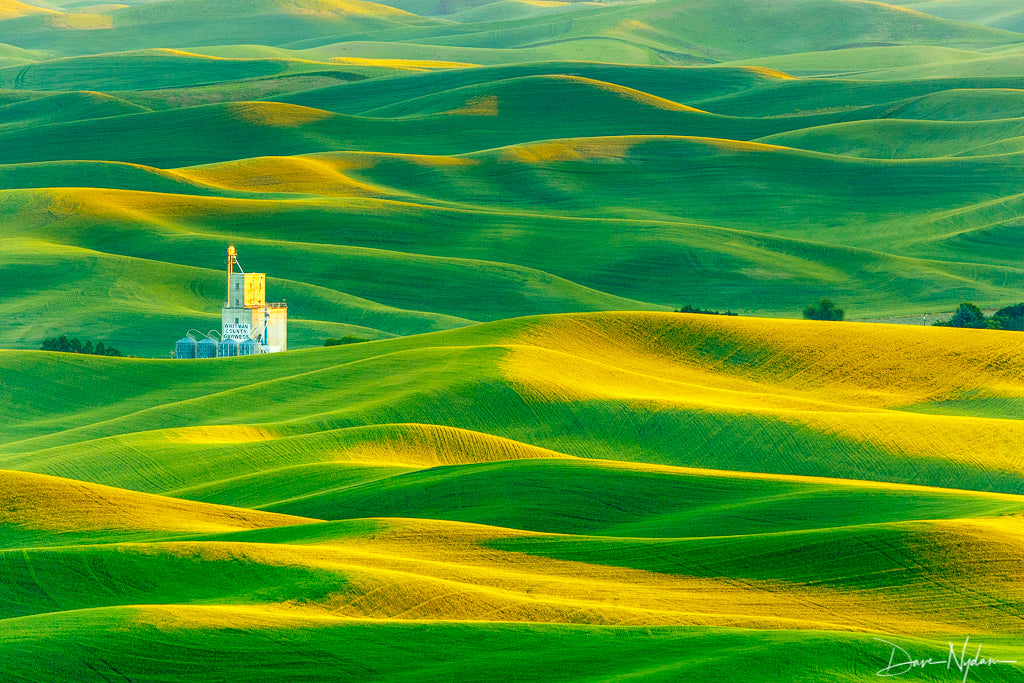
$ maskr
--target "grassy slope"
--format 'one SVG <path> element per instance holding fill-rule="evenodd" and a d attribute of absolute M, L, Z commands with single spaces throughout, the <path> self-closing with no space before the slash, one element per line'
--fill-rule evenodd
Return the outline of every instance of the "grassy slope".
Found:
<path fill-rule="evenodd" d="M 943 20 L 920 13 L 905 11 L 878 3 L 812 0 L 777 5 L 765 1 L 735 0 L 712 3 L 696 3 L 685 0 L 672 0 L 667 2 L 570 11 L 558 15 L 503 22 L 383 31 L 380 38 L 409 43 L 471 47 L 514 48 L 549 43 L 571 43 L 597 37 L 610 38 L 656 49 L 669 59 L 683 64 L 693 60 L 717 61 L 883 43 L 909 45 L 944 44 L 948 46 L 979 47 L 1015 42 L 1016 34 Z M 296 47 L 312 47 L 316 41 L 308 41 Z"/>
<path fill-rule="evenodd" d="M 5 188 L 27 189 L 4 194 L 4 214 L 17 217 L 10 230 L 32 244 L 9 242 L 8 272 L 15 274 L 67 246 L 109 256 L 175 261 L 173 266 L 208 267 L 227 240 L 274 240 L 247 243 L 271 272 L 289 281 L 281 295 L 296 303 L 295 344 L 304 345 L 345 330 L 372 337 L 438 328 L 437 324 L 397 326 L 358 310 L 380 305 L 471 321 L 542 312 L 670 306 L 686 303 L 789 315 L 825 291 L 844 300 L 852 316 L 942 310 L 964 298 L 995 306 L 1013 301 L 1019 277 L 1013 255 L 1018 155 L 892 163 L 811 154 L 791 149 L 665 136 L 666 132 L 742 138 L 783 130 L 781 141 L 812 146 L 814 137 L 841 131 L 863 148 L 841 150 L 873 155 L 1014 149 L 1017 78 L 973 78 L 888 82 L 795 79 L 751 68 L 659 68 L 563 63 L 446 71 L 370 80 L 292 95 L 285 104 L 243 103 L 177 108 L 172 104 L 207 97 L 232 99 L 266 78 L 147 92 L 118 90 L 116 96 L 7 91 L 4 160 L 54 163 L 11 163 L 0 169 Z M 126 285 L 145 301 L 161 337 L 172 338 L 216 314 L 219 298 L 210 272 L 203 301 L 183 302 L 145 282 Z M 137 353 L 163 355 L 168 341 L 130 339 L 128 297 L 120 295 L 90 316 L 73 312 L 63 331 L 108 338 Z M 340 147 L 428 152 L 430 157 L 343 154 L 252 159 L 169 172 L 123 164 L 68 163 L 68 157 L 121 159 L 170 166 L 265 154 L 290 155 Z M 26 293 L 6 306 L 22 320 L 5 334 L 6 343 L 30 347 L 57 328 L 31 313 L 47 310 Z M 205 59 L 158 51 L 153 58 L 252 67 L 279 62 Z M 531 140 L 572 132 L 609 137 L 538 144 Z M 164 110 L 117 117 L 133 101 Z M 43 189 L 70 186 L 110 188 L 126 192 Z M 483 152 L 474 150 L 517 141 L 525 145 Z M 905 130 L 903 138 L 878 138 L 876 132 Z M 620 137 L 625 133 L 658 132 L 651 138 Z M 81 281 L 108 271 L 90 266 Z M 89 292 L 110 289 L 104 275 Z M 949 140 L 969 128 L 976 139 Z M 437 155 L 469 149 L 467 158 Z M 449 236 L 430 228 L 447 224 Z M 499 297 L 481 296 L 497 286 Z"/>
<path fill-rule="evenodd" d="M 690 135 L 743 140 L 837 121 L 829 115 L 787 119 L 744 119 L 717 115 L 602 82 L 559 76 L 526 78 L 471 88 L 373 111 L 363 118 L 336 114 L 320 109 L 280 103 L 241 102 L 45 126 L 2 134 L 3 152 L 0 163 L 22 163 L 31 161 L 104 159 L 144 164 L 166 168 L 260 156 L 310 153 L 343 149 L 418 154 L 453 154 L 551 138 L 614 135 L 623 132 L 622 120 L 632 121 L 627 131 L 633 134 Z M 573 108 L 594 113 L 589 119 L 566 118 L 565 108 L 556 104 L 564 99 L 575 102 Z"/>
<path fill-rule="evenodd" d="M 793 145 L 826 134 L 864 157 L 1018 151 L 1019 80 L 1013 35 L 862 2 L 669 2 L 614 7 L 411 6 L 456 20 L 426 20 L 371 3 L 170 1 L 87 15 L 43 13 L 0 0 L 0 39 L 54 54 L 1 47 L 0 144 L 8 164 L 0 166 L 0 293 L 7 326 L 0 344 L 29 346 L 57 331 L 104 339 L 130 351 L 161 355 L 186 327 L 216 327 L 223 243 L 234 241 L 293 308 L 292 347 L 347 333 L 378 338 L 437 329 L 435 334 L 262 358 L 176 364 L 0 350 L 0 643 L 0 677 L 16 679 L 395 680 L 575 679 L 875 680 L 891 650 L 877 635 L 923 656 L 941 656 L 968 632 L 987 654 L 1019 661 L 1024 599 L 1014 569 L 1024 560 L 1020 343 L 1008 333 L 653 314 L 580 314 L 461 326 L 526 313 L 635 308 L 686 303 L 791 313 L 826 291 L 856 312 L 948 308 L 952 300 L 1004 303 L 1019 298 L 1019 155 L 882 161 L 737 142 L 782 132 Z M 379 57 L 503 64 L 562 58 L 680 65 L 769 55 L 750 63 L 804 71 L 859 71 L 852 79 L 797 79 L 755 67 L 672 68 L 566 62 L 463 69 Z M 155 50 L 42 62 L 47 56 L 200 45 L 192 54 Z M 1014 680 L 1019 668 L 999 665 L 983 671 L 988 680 Z M 906 136 L 880 145 L 878 136 L 898 127 Z"/>
<path fill-rule="evenodd" d="M 864 77 L 879 80 L 897 80 L 943 78 L 948 77 L 1010 77 L 1020 74 L 1022 59 L 1020 54 L 1016 51 L 1012 53 L 990 55 L 983 53 L 976 59 L 951 63 L 943 62 L 928 65 L 897 67 L 870 72 Z"/>
<path fill-rule="evenodd" d="M 325 44 L 321 41 L 293 44 L 294 49 L 313 55 L 336 58 L 357 57 L 383 59 L 442 60 L 485 65 L 510 65 L 564 61 L 598 62 L 607 60 L 611 63 L 645 65 L 705 64 L 705 60 L 686 55 L 674 55 L 669 59 L 658 49 L 629 41 L 612 38 L 589 37 L 577 40 L 558 41 L 522 47 L 487 47 L 379 40 L 344 41 Z"/>
<path fill-rule="evenodd" d="M 4 0 L 0 6 L 0 19 L 7 19 L 36 14 L 47 13 L 47 10 L 33 5 L 20 2 L 16 0 Z"/>
<path fill-rule="evenodd" d="M 302 0 L 298 2 L 241 2 L 202 0 L 166 0 L 162 2 L 113 9 L 106 14 L 33 14 L 0 21 L 0 41 L 28 49 L 48 49 L 58 44 L 63 55 L 76 55 L 153 48 L 175 48 L 189 45 L 261 43 L 275 45 L 325 36 L 339 36 L 407 25 L 428 25 L 438 23 L 382 5 L 360 0 Z"/>
<path fill-rule="evenodd" d="M 311 81 L 292 89 L 299 90 L 316 86 L 316 79 L 329 86 L 344 81 L 414 71 L 399 64 L 354 63 L 341 61 L 322 62 L 290 56 L 282 58 L 234 58 L 218 57 L 171 49 L 148 49 L 142 50 L 36 61 L 30 64 L 0 69 L 0 87 L 20 90 L 41 91 L 57 91 L 73 89 L 85 89 L 116 93 L 137 91 L 136 97 L 147 97 L 141 93 L 172 91 L 180 100 L 182 93 L 192 90 L 214 89 L 235 94 L 233 99 L 241 99 L 260 91 L 259 85 L 286 84 L 290 81 Z M 260 93 L 270 97 L 273 91 Z"/>
<path fill-rule="evenodd" d="M 52 90 L 83 89 L 109 91 L 166 87 L 181 87 L 205 83 L 273 75 L 284 71 L 289 65 L 285 62 L 242 60 L 224 60 L 166 50 L 153 50 L 97 56 L 42 61 L 29 66 L 0 70 L 0 87 L 33 90 Z"/>
<path fill-rule="evenodd" d="M 22 65 L 30 63 L 44 57 L 44 53 L 26 50 L 2 43 L 0 43 L 0 68 Z"/>
<path fill-rule="evenodd" d="M 272 359 L 191 364 L 74 359 L 77 370 L 58 379 L 70 396 L 77 382 L 94 386 L 89 403 L 70 415 L 47 408 L 49 391 L 33 387 L 32 368 L 53 358 L 44 353 L 9 352 L 4 357 L 10 406 L 3 465 L 156 492 L 183 489 L 272 469 L 337 460 L 405 464 L 433 463 L 449 437 L 351 430 L 367 424 L 445 424 L 472 432 L 492 434 L 571 455 L 690 466 L 886 480 L 937 485 L 954 478 L 964 487 L 1015 492 L 1023 475 L 1012 444 L 1023 427 L 1015 420 L 938 416 L 900 410 L 967 396 L 1017 405 L 1023 392 L 1015 386 L 1014 334 L 847 325 L 833 331 L 820 324 L 651 313 L 529 319 L 346 348 L 303 352 L 283 362 Z M 131 434 L 198 424 L 204 424 L 262 424 L 257 432 L 210 432 L 209 436 L 158 432 L 137 439 Z M 946 343 L 957 340 L 959 359 L 971 349 L 971 367 L 992 366 L 984 375 L 956 370 Z M 843 365 L 821 350 L 826 343 L 856 354 Z M 984 432 L 987 445 L 984 459 L 963 449 Z M 108 459 L 124 451 L 145 457 L 113 469 Z M 884 353 L 896 343 L 909 349 L 905 358 L 886 359 Z M 226 364 L 249 370 L 226 376 L 218 369 Z M 187 392 L 177 380 L 184 369 L 192 373 Z M 887 385 L 894 374 L 907 374 L 906 385 Z M 590 424 L 586 432 L 572 437 L 572 424 Z M 644 339 L 661 339 L 664 346 L 644 348 Z M 273 372 L 254 386 L 249 374 Z M 145 382 L 129 379 L 145 370 Z M 868 338 L 876 346 L 857 349 Z M 961 414 L 973 415 L 968 401 Z M 945 434 L 955 422 L 957 435 Z"/>
<path fill-rule="evenodd" d="M 216 662 L 254 647 L 273 661 L 259 671 L 343 681 L 356 665 L 343 655 L 372 636 L 378 655 L 359 659 L 361 678 L 504 676 L 512 662 L 492 655 L 477 665 L 471 653 L 495 637 L 503 652 L 531 649 L 519 667 L 541 663 L 573 680 L 587 667 L 653 680 L 735 667 L 733 646 L 773 648 L 747 667 L 776 680 L 803 680 L 824 662 L 840 680 L 869 680 L 890 652 L 875 637 L 930 653 L 967 628 L 991 655 L 1014 660 L 1024 604 L 1012 567 L 1022 560 L 1021 496 L 871 482 L 690 469 L 592 459 L 602 441 L 618 459 L 633 459 L 613 441 L 625 420 L 650 408 L 669 413 L 667 442 L 687 443 L 698 414 L 732 413 L 729 431 L 756 430 L 759 462 L 782 470 L 813 424 L 820 431 L 816 446 L 860 443 L 858 457 L 870 458 L 868 425 L 882 423 L 872 472 L 883 462 L 896 463 L 911 480 L 940 465 L 912 451 L 911 436 L 931 454 L 946 444 L 946 463 L 961 462 L 938 480 L 968 483 L 971 471 L 992 467 L 1024 477 L 1015 449 L 1018 421 L 900 413 L 889 408 L 974 394 L 959 412 L 976 416 L 989 393 L 1013 402 L 1023 395 L 1013 334 L 658 314 L 596 314 L 525 319 L 364 345 L 234 361 L 176 362 L 57 357 L 25 352 L 2 353 L 3 405 L 24 407 L 3 417 L 8 440 L 41 430 L 55 436 L 4 445 L 0 467 L 106 481 L 129 491 L 13 470 L 2 474 L 0 520 L 1 627 L 19 644 L 3 672 L 30 678 L 42 663 L 66 676 L 119 674 L 144 681 L 188 671 L 209 680 L 247 679 L 249 665 L 223 671 Z M 361 425 L 399 411 L 427 411 L 437 405 L 428 425 L 381 425 L 326 432 L 338 411 L 362 410 Z M 646 449 L 640 460 L 656 460 L 661 436 L 649 411 L 633 437 Z M 542 432 L 514 441 L 494 436 L 526 422 L 517 403 L 541 419 Z M 965 434 L 975 445 L 970 463 L 950 437 L 983 423 L 986 438 Z M 94 405 L 65 412 L 75 384 L 89 384 Z M 734 445 L 722 444 L 730 470 L 753 468 Z M 447 644 L 443 663 L 419 652 L 440 638 Z M 582 447 L 576 459 L 526 443 Z M 840 452 L 833 450 L 821 471 L 843 474 Z M 780 433 L 766 440 L 763 415 L 774 413 Z M 300 660 L 274 656 L 280 649 L 321 654 Z M 580 412 L 584 403 L 602 404 L 600 421 Z M 992 680 L 1011 680 L 1017 669 L 991 668 Z M 394 647 L 406 653 L 400 670 L 385 655 Z M 159 641 L 159 659 L 134 655 Z M 663 638 L 675 645 L 651 668 Z M 629 660 L 634 647 L 647 652 L 642 667 Z M 143 432 L 153 420 L 182 427 Z M 105 428 L 123 435 L 83 442 Z M 557 372 L 536 365 L 556 353 Z M 258 377 L 259 403 L 244 393 Z M 470 416 L 478 430 L 453 429 Z M 476 407 L 460 421 L 458 403 Z M 604 654 L 575 659 L 593 646 Z M 60 375 L 63 390 L 44 389 Z"/>
<path fill-rule="evenodd" d="M 96 301 L 103 313 L 93 328 L 138 352 L 158 353 L 184 329 L 216 314 L 220 295 L 217 272 L 196 267 L 218 262 L 225 235 L 231 235 L 251 260 L 281 279 L 271 296 L 287 298 L 299 319 L 360 325 L 394 333 L 438 328 L 388 322 L 351 295 L 390 306 L 476 320 L 528 313 L 669 305 L 689 300 L 728 308 L 758 290 L 746 307 L 756 310 L 796 309 L 826 287 L 869 310 L 890 307 L 894 290 L 911 306 L 942 306 L 950 295 L 998 302 L 1013 297 L 1016 270 L 890 257 L 876 251 L 842 247 L 842 242 L 920 253 L 922 241 L 954 237 L 962 245 L 966 227 L 987 228 L 994 221 L 1011 219 L 1014 203 L 991 204 L 991 200 L 1011 191 L 1015 158 L 900 164 L 827 158 L 765 147 L 724 145 L 700 140 L 580 141 L 507 150 L 466 159 L 341 155 L 298 159 L 265 159 L 168 173 L 126 165 L 56 164 L 5 167 L 6 182 L 29 187 L 84 184 L 139 188 L 163 194 L 82 190 L 6 192 L 4 202 L 19 215 L 7 245 L 6 281 L 17 298 L 10 304 L 25 327 L 8 331 L 11 342 L 28 344 L 57 328 L 39 328 L 42 300 L 69 307 L 67 326 L 88 311 L 46 294 L 19 293 L 13 284 L 26 267 L 53 280 L 78 272 L 64 287 L 94 280 L 97 286 L 76 296 L 88 301 L 114 290 L 115 301 Z M 141 297 L 166 320 L 165 338 L 129 339 L 132 313 L 121 304 Z M 645 187 L 647 214 L 588 218 L 627 205 L 635 195 L 633 187 Z M 798 240 L 754 234 L 750 223 L 768 212 L 779 218 L 772 231 Z M 601 204 L 579 203 L 581 186 L 564 184 L 582 171 Z M 833 246 L 803 240 L 823 237 L 814 216 L 829 216 Z M 969 168 L 971 184 L 957 197 L 943 180 L 964 175 Z M 428 198 L 453 186 L 472 188 L 473 210 L 463 209 L 466 193 Z M 885 218 L 903 224 L 902 244 L 885 244 L 891 233 Z M 539 216 L 532 211 L 539 198 L 565 215 Z M 296 342 L 315 342 L 314 330 L 296 324 Z M 775 186 L 762 202 L 752 201 L 749 188 Z M 907 231 L 906 215 L 922 212 L 917 234 Z M 863 227 L 865 205 L 872 207 L 871 233 Z M 166 287 L 152 284 L 153 272 L 166 272 Z M 177 281 L 200 296 L 182 300 Z M 974 215 L 954 211 L 965 203 L 978 205 Z M 949 259 L 950 250 L 936 241 L 935 255 Z M 637 182 L 621 187 L 622 172 L 634 174 Z M 47 262 L 52 253 L 62 253 L 62 264 Z M 494 234 L 506 235 L 500 243 L 481 239 Z M 709 194 L 720 199 L 711 206 L 702 201 Z M 431 227 L 440 223 L 449 226 L 443 235 Z M 523 208 L 506 206 L 519 196 Z M 436 283 L 426 298 L 423 283 Z M 965 253 L 985 255 L 981 245 Z"/>
<path fill-rule="evenodd" d="M 894 158 L 913 159 L 970 155 L 981 148 L 1007 139 L 1020 138 L 1024 132 L 1024 120 L 1018 118 L 993 121 L 963 122 L 915 121 L 881 121 L 835 124 L 810 128 L 796 132 L 772 135 L 760 138 L 761 142 L 847 156 L 890 159 Z"/>
<path fill-rule="evenodd" d="M 219 533 L 278 525 L 301 524 L 310 520 L 291 516 L 262 514 L 224 506 L 185 503 L 177 500 L 75 481 L 18 472 L 4 472 L 0 477 L 4 500 L 0 523 L 3 533 L 0 543 L 4 548 L 21 548 L 41 542 L 45 545 L 95 541 L 106 542 L 119 536 L 128 538 L 156 534 L 174 534 Z"/>
<path fill-rule="evenodd" d="M 754 88 L 690 103 L 703 109 L 726 115 L 739 116 L 790 116 L 794 114 L 825 111 L 845 111 L 855 113 L 859 110 L 871 111 L 879 106 L 888 107 L 905 102 L 909 99 L 946 91 L 1020 89 L 1024 81 L 1017 75 L 993 76 L 964 76 L 954 75 L 945 78 L 923 79 L 864 80 L 856 79 L 792 79 L 775 83 L 769 88 Z"/>
<path fill-rule="evenodd" d="M 888 82 L 795 79 L 757 68 L 683 68 L 564 63 L 444 70 L 319 88 L 314 86 L 404 66 L 309 63 L 330 58 L 330 47 L 254 52 L 236 45 L 217 60 L 168 50 L 49 61 L 9 72 L 15 85 L 52 88 L 89 84 L 116 92 L 116 97 L 81 93 L 4 92 L 2 142 L 4 187 L 31 190 L 4 194 L 4 215 L 16 217 L 12 232 L 31 241 L 9 242 L 8 272 L 13 275 L 68 247 L 96 252 L 101 261 L 126 257 L 168 260 L 165 239 L 176 243 L 168 268 L 209 266 L 209 260 L 178 258 L 219 251 L 225 239 L 273 239 L 245 246 L 276 255 L 264 269 L 278 271 L 298 322 L 293 339 L 299 347 L 342 332 L 374 337 L 522 314 L 595 309 L 652 308 L 689 303 L 787 315 L 827 290 L 858 316 L 943 309 L 964 298 L 995 306 L 1016 299 L 1017 273 L 1012 244 L 994 251 L 991 244 L 1014 234 L 1017 156 L 884 164 L 776 148 L 664 136 L 757 137 L 824 149 L 820 136 L 843 137 L 837 150 L 875 157 L 1017 151 L 1017 78 L 967 78 Z M 167 341 L 130 339 L 130 299 L 143 299 L 162 338 L 217 315 L 216 287 L 199 285 L 204 300 L 184 303 L 133 276 L 95 317 L 25 293 L 6 305 L 20 321 L 3 336 L 7 344 L 30 347 L 57 328 L 34 313 L 56 304 L 70 315 L 61 331 L 108 338 L 137 353 L 163 355 Z M 968 28 L 899 13 L 906 41 L 927 29 L 946 37 Z M 895 10 L 843 2 L 828 11 L 855 13 L 865 31 Z M 448 315 L 446 322 L 396 325 L 365 309 L 400 308 L 424 320 Z M 358 155 L 264 158 L 340 149 L 426 153 L 429 157 Z M 595 29 L 610 16 L 653 8 L 578 9 L 578 21 Z M 169 173 L 131 165 L 74 162 L 110 158 L 163 167 L 234 161 Z M 173 14 L 173 4 L 130 13 L 139 26 Z M 89 265 L 80 280 L 109 290 L 110 269 Z M 276 104 L 236 100 L 311 87 Z M 233 9 L 225 6 L 199 12 L 197 20 L 230 21 Z M 608 137 L 541 145 L 534 141 L 572 134 Z M 50 191 L 46 187 L 103 187 L 130 192 Z M 657 10 L 694 17 L 692 7 L 669 3 Z M 309 267 L 316 250 L 331 266 Z M 111 69 L 128 59 L 147 68 Z M 310 17 L 339 9 L 317 5 Z M 427 227 L 448 224 L 452 237 Z M 898 127 L 903 137 L 878 140 Z M 709 27 L 725 15 L 703 17 Z M 480 152 L 514 142 L 520 147 Z"/>
<path fill-rule="evenodd" d="M 471 624 L 441 623 L 433 625 L 300 619 L 273 612 L 260 614 L 241 610 L 196 610 L 197 617 L 182 619 L 181 610 L 172 608 L 116 609 L 10 621 L 9 632 L 25 634 L 16 664 L 30 679 L 53 671 L 76 672 L 82 668 L 76 644 L 89 642 L 106 655 L 101 669 L 89 681 L 127 671 L 143 680 L 155 680 L 162 669 L 189 670 L 209 681 L 259 681 L 271 677 L 344 681 L 350 679 L 412 681 L 452 678 L 480 681 L 526 676 L 539 681 L 564 681 L 588 675 L 599 677 L 619 675 L 642 681 L 668 681 L 711 673 L 740 681 L 760 681 L 776 656 L 793 664 L 773 674 L 779 680 L 797 681 L 819 676 L 822 668 L 848 672 L 871 669 L 871 674 L 848 674 L 845 680 L 873 680 L 874 670 L 890 651 L 869 636 L 819 632 L 786 633 L 674 628 L 494 625 L 486 630 Z M 901 646 L 940 655 L 948 646 L 940 639 L 899 639 Z M 160 633 L 166 658 L 158 664 L 140 654 L 150 641 L 146 631 Z M 1019 647 L 989 639 L 989 650 L 1005 659 L 1019 658 Z M 506 647 L 512 637 L 534 656 L 526 658 Z M 995 669 L 991 674 L 1010 681 L 1017 672 Z M 189 631 L 202 624 L 201 641 Z M 456 656 L 441 658 L 436 653 L 441 649 Z M 196 652 L 210 655 L 196 663 Z M 773 655 L 751 655 L 750 650 Z"/>
<path fill-rule="evenodd" d="M 64 122 L 107 117 L 146 112 L 146 108 L 131 103 L 116 97 L 102 93 L 77 91 L 57 94 L 41 94 L 30 99 L 14 102 L 0 107 L 0 128 L 6 131 Z"/>
<path fill-rule="evenodd" d="M 919 0 L 909 6 L 919 11 L 950 19 L 995 27 L 1015 31 L 1024 30 L 1024 14 L 1019 5 L 1011 0 L 954 0 L 939 2 L 923 2 Z"/>
<path fill-rule="evenodd" d="M 215 233 L 203 235 L 188 229 L 184 216 L 166 221 L 156 216 L 164 210 L 202 209 L 205 205 L 189 197 L 170 198 L 174 205 L 144 209 L 150 218 L 119 234 L 104 233 L 101 226 L 120 214 L 120 202 L 112 215 L 90 192 L 80 196 L 94 209 L 71 214 L 61 237 L 54 233 L 8 239 L 5 244 L 4 282 L 18 300 L 12 307 L 22 324 L 8 331 L 10 341 L 26 343 L 61 330 L 98 333 L 128 351 L 164 355 L 162 338 L 178 339 L 188 327 L 217 327 L 223 276 L 217 271 L 188 266 L 190 250 L 213 254 L 222 250 L 222 238 Z M 292 336 L 298 346 L 319 345 L 324 337 L 348 334 L 367 335 L 350 327 L 372 328 L 371 338 L 457 327 L 478 318 L 491 319 L 517 313 L 658 307 L 610 295 L 532 269 L 474 258 L 457 258 L 403 253 L 401 248 L 318 246 L 284 241 L 278 242 L 254 238 L 235 241 L 249 252 L 250 265 L 284 249 L 293 262 L 289 272 L 278 271 L 270 281 L 270 297 L 289 301 L 293 308 Z M 334 216 L 316 203 L 297 206 L 291 218 L 298 223 L 319 212 L 318 222 L 309 227 L 326 227 Z M 244 221 L 262 203 L 221 203 L 224 221 Z M 52 290 L 40 292 L 21 289 L 17 280 L 30 271 L 54 284 Z M 160 264 L 151 249 L 164 251 L 172 243 L 183 257 L 182 264 Z M 144 307 L 151 319 L 152 338 L 139 338 L 135 329 L 138 311 Z M 121 252 L 109 240 L 122 240 L 122 246 L 133 245 L 125 256 L 107 255 L 104 251 Z M 64 310 L 65 316 L 58 326 L 45 310 Z M 165 227 L 156 234 L 149 231 L 149 219 Z M 47 211 L 57 208 L 50 196 L 42 195 Z M 425 300 L 423 286 L 435 287 L 437 293 Z M 353 215 L 366 205 L 356 203 L 344 212 Z M 466 308 L 467 295 L 475 293 L 472 307 Z M 161 273 L 159 287 L 153 283 L 154 273 Z M 191 292 L 185 299 L 175 294 L 178 290 Z M 74 193 L 55 202 L 74 201 Z M 61 254 L 60 262 L 53 262 L 52 255 Z M 33 192 L 30 202 L 42 198 Z M 125 197 L 115 192 L 115 202 Z"/>
<path fill-rule="evenodd" d="M 907 68 L 971 61 L 983 58 L 987 53 L 946 47 L 920 46 L 871 46 L 809 52 L 802 52 L 771 57 L 761 57 L 735 62 L 740 65 L 753 65 L 777 69 L 796 75 L 849 74 L 861 78 L 870 78 L 873 71 L 884 69 Z"/>
<path fill-rule="evenodd" d="M 653 50 L 672 61 L 716 60 L 791 53 L 873 43 L 962 45 L 968 48 L 1012 42 L 1012 33 L 939 19 L 924 14 L 898 11 L 878 3 L 804 0 L 781 7 L 748 0 L 701 4 L 677 0 L 662 2 L 656 6 L 576 7 L 561 13 L 518 20 L 469 24 L 429 20 L 384 6 L 361 2 L 335 3 L 307 1 L 294 7 L 278 2 L 247 3 L 243 17 L 236 4 L 172 0 L 116 10 L 104 15 L 51 15 L 16 17 L 0 23 L 0 41 L 27 48 L 54 44 L 53 36 L 59 29 L 60 45 L 66 54 L 158 47 L 255 43 L 312 47 L 336 42 L 341 37 L 475 48 L 521 48 L 542 44 L 581 45 L 586 52 L 595 38 L 605 41 L 595 53 L 562 53 L 563 57 L 595 59 L 617 41 L 638 50 Z"/>
<path fill-rule="evenodd" d="M 727 95 L 773 85 L 780 80 L 790 80 L 785 74 L 751 68 L 687 67 L 663 67 L 567 62 L 539 63 L 449 70 L 432 73 L 367 81 L 336 87 L 319 89 L 283 98 L 283 102 L 349 114 L 358 114 L 385 106 L 471 86 L 534 76 L 549 75 L 572 76 L 611 83 L 686 104 L 696 100 Z"/>
<path fill-rule="evenodd" d="M 953 120 L 931 122 L 879 120 L 880 115 L 908 117 L 893 108 L 907 98 L 868 110 L 765 118 L 719 115 L 600 81 L 561 76 L 536 76 L 459 89 L 374 109 L 359 117 L 337 114 L 313 107 L 255 102 L 240 102 L 59 124 L 3 133 L 3 163 L 73 159 L 105 159 L 153 165 L 164 168 L 258 156 L 308 153 L 341 149 L 427 154 L 460 153 L 542 139 L 629 134 L 686 135 L 748 140 L 756 138 L 811 150 L 863 156 L 914 158 L 945 156 L 1021 135 L 1019 118 L 970 121 L 997 93 L 978 93 L 978 104 L 960 103 L 968 121 L 958 120 L 956 108 L 930 114 Z M 581 121 L 566 117 L 565 107 L 552 104 L 565 100 L 593 115 Z"/>

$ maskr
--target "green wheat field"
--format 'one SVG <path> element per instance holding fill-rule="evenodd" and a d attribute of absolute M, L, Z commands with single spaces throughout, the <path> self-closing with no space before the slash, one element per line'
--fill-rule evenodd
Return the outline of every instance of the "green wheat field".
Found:
<path fill-rule="evenodd" d="M 555 681 L 691 682 L 1024 681 L 1024 333 L 925 326 L 970 300 L 986 310 L 1024 301 L 1024 6 L 1017 0 L 676 0 L 610 2 L 535 0 L 148 0 L 0 2 L 0 682 Z M 172 360 L 173 343 L 189 329 L 219 329 L 228 243 L 248 270 L 266 271 L 268 296 L 290 307 L 288 353 L 210 360 Z M 38 351 L 43 339 L 64 334 L 120 348 L 125 358 Z M 827 295 L 843 307 L 850 322 L 799 321 L 802 307 Z M 675 313 L 684 304 L 739 313 L 739 317 Z M 329 336 L 367 341 L 324 348 Z"/>

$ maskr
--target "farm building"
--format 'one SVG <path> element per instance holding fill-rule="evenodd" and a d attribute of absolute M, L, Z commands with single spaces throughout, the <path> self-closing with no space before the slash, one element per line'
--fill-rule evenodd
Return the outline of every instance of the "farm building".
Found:
<path fill-rule="evenodd" d="M 225 357 L 258 353 L 273 353 L 287 350 L 287 305 L 283 303 L 267 303 L 266 298 L 266 273 L 245 273 L 238 262 L 236 248 L 232 245 L 227 248 L 227 284 L 225 304 L 222 308 L 222 326 L 218 340 L 213 339 L 213 330 L 197 341 L 191 333 L 176 343 L 175 358 L 204 358 Z"/>

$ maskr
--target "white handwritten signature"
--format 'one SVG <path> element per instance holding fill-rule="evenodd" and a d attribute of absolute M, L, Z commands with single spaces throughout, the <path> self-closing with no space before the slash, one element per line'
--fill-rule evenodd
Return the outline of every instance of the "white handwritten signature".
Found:
<path fill-rule="evenodd" d="M 1007 660 L 997 660 L 990 657 L 982 657 L 982 646 L 978 645 L 972 656 L 968 656 L 969 637 L 965 639 L 958 657 L 953 643 L 949 642 L 949 648 L 948 655 L 943 659 L 930 658 L 926 659 L 915 659 L 907 651 L 895 644 L 879 638 L 874 639 L 887 644 L 893 648 L 889 660 L 888 666 L 878 671 L 876 675 L 882 677 L 891 677 L 903 675 L 915 669 L 923 669 L 933 666 L 945 665 L 948 671 L 955 667 L 958 672 L 963 674 L 962 682 L 966 683 L 970 670 L 975 667 L 1014 664 L 1018 662 Z"/>

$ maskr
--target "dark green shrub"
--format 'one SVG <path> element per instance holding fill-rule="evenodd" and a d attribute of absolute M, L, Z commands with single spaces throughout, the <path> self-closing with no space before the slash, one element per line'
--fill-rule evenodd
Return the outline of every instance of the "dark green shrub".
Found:
<path fill-rule="evenodd" d="M 690 305 L 687 305 L 677 310 L 674 312 L 697 314 L 713 315 L 736 316 L 739 314 L 729 311 L 724 312 L 713 310 L 696 308 Z"/>
<path fill-rule="evenodd" d="M 345 336 L 341 338 L 329 338 L 325 340 L 324 347 L 331 346 L 343 345 L 368 341 L 368 339 L 352 336 Z"/>
<path fill-rule="evenodd" d="M 827 298 L 823 298 L 816 304 L 811 304 L 803 310 L 803 318 L 812 320 L 840 321 L 844 319 L 844 310 L 836 308 L 834 302 Z"/>

